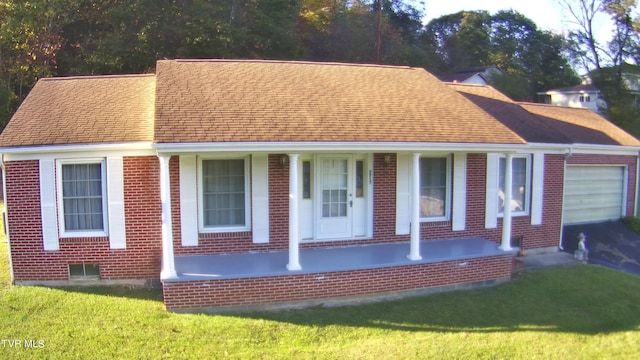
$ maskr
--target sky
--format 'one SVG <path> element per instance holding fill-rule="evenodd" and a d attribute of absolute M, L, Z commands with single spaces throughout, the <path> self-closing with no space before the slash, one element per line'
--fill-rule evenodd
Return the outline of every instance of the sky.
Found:
<path fill-rule="evenodd" d="M 414 0 L 418 5 L 424 1 L 425 24 L 433 19 L 441 16 L 458 12 L 462 10 L 486 10 L 493 14 L 500 10 L 508 10 L 512 9 L 524 15 L 535 22 L 540 29 L 551 31 L 558 34 L 564 34 L 568 29 L 572 27 L 570 17 L 557 0 L 488 0 L 484 1 L 480 0 Z M 598 38 L 609 38 L 611 29 L 606 24 L 606 18 L 602 18 L 601 23 L 596 26 L 599 33 Z"/>
<path fill-rule="evenodd" d="M 540 28 L 557 32 L 563 31 L 563 17 L 561 7 L 556 4 L 556 0 L 490 0 L 486 1 L 470 0 L 425 0 L 425 22 L 443 15 L 455 13 L 464 10 L 486 10 L 493 14 L 500 10 L 506 10 L 513 9 L 523 14 L 535 22 Z"/>

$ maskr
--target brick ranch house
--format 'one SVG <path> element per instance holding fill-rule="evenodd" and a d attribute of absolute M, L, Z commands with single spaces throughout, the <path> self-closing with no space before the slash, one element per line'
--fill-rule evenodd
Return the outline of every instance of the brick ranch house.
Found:
<path fill-rule="evenodd" d="M 400 296 L 494 284 L 510 279 L 514 250 L 555 251 L 559 245 L 563 224 L 606 220 L 636 213 L 639 141 L 598 116 L 586 110 L 514 103 L 490 87 L 445 83 L 419 68 L 327 63 L 219 60 L 160 60 L 154 75 L 96 76 L 40 79 L 0 136 L 0 150 L 5 179 L 6 218 L 13 282 L 18 285 L 139 284 L 162 283 L 166 308 L 171 311 L 218 311 L 303 305 Z"/>

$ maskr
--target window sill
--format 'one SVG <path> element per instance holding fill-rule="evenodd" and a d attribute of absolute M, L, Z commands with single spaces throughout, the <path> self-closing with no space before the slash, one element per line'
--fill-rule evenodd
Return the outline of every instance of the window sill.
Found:
<path fill-rule="evenodd" d="M 200 228 L 199 231 L 200 234 L 208 234 L 229 233 L 250 232 L 251 228 L 247 226 L 242 226 L 240 227 L 229 227 L 207 228 Z"/>
<path fill-rule="evenodd" d="M 443 222 L 447 222 L 451 220 L 450 217 L 430 217 L 428 218 L 420 218 L 420 222 L 423 223 L 432 223 Z"/>
<path fill-rule="evenodd" d="M 67 232 L 63 232 L 59 235 L 60 239 L 75 238 L 103 238 L 108 237 L 108 233 L 105 231 L 79 231 L 75 232 L 71 231 L 65 231 Z"/>
<path fill-rule="evenodd" d="M 526 212 L 521 212 L 513 213 L 512 211 L 511 216 L 512 217 L 526 217 L 530 216 L 530 213 Z M 498 213 L 497 216 L 499 218 L 504 218 L 504 213 Z"/>

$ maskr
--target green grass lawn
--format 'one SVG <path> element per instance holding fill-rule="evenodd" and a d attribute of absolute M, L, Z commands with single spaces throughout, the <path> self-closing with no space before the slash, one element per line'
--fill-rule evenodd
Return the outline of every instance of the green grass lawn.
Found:
<path fill-rule="evenodd" d="M 295 358 L 362 359 L 430 358 L 441 359 L 631 359 L 640 357 L 640 277 L 600 267 L 585 265 L 525 272 L 504 285 L 479 290 L 449 293 L 359 306 L 284 311 L 280 312 L 225 315 L 177 314 L 164 312 L 160 290 L 129 290 L 122 288 L 78 288 L 10 287 L 6 243 L 2 238 L 0 264 L 0 358 L 157 359 L 167 358 L 206 359 L 226 358 L 249 359 Z M 10 347 L 9 340 L 19 339 L 21 348 Z M 40 348 L 25 348 L 24 340 L 31 341 Z"/>

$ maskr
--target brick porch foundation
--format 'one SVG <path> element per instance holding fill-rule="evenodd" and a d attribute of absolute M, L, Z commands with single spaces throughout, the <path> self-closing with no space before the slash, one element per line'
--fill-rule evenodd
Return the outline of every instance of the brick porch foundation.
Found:
<path fill-rule="evenodd" d="M 276 308 L 292 306 L 300 307 L 358 299 L 369 300 L 425 293 L 430 289 L 452 290 L 460 288 L 495 284 L 510 279 L 512 270 L 512 254 L 432 263 L 345 271 L 305 274 L 228 279 L 167 282 L 163 283 L 164 300 L 167 310 L 179 312 L 193 311 L 202 312 L 216 312 L 250 310 Z"/>

